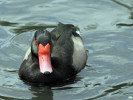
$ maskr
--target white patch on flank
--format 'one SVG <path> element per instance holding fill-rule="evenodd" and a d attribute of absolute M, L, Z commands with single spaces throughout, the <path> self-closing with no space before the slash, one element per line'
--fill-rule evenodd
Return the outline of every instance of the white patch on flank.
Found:
<path fill-rule="evenodd" d="M 85 49 L 84 46 L 82 39 L 80 37 L 76 37 L 72 35 L 72 39 L 74 43 L 74 47 L 73 58 L 73 65 L 75 69 L 79 72 L 83 67 L 84 69 L 85 63 L 86 65 L 87 54 Z"/>
<path fill-rule="evenodd" d="M 76 33 L 80 35 L 81 34 L 79 30 L 77 30 Z"/>
<path fill-rule="evenodd" d="M 31 46 L 27 51 L 23 60 L 27 60 L 29 55 L 31 52 Z"/>

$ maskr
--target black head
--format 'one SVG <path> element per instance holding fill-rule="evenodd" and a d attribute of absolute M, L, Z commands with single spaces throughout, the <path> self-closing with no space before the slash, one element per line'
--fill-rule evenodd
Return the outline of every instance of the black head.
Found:
<path fill-rule="evenodd" d="M 36 31 L 34 35 L 34 37 L 31 44 L 31 51 L 34 56 L 35 56 L 35 58 L 39 60 L 38 63 L 39 63 L 40 71 L 40 72 L 44 74 L 48 74 L 52 73 L 53 69 L 52 68 L 50 57 L 51 51 L 51 37 L 50 33 L 46 30 L 38 30 L 40 31 Z"/>
<path fill-rule="evenodd" d="M 38 56 L 38 48 L 39 44 L 43 44 L 41 45 L 46 46 L 47 43 L 51 43 L 51 38 L 50 33 L 46 30 L 39 30 L 35 32 L 34 37 L 31 44 L 31 49 L 32 53 L 36 56 Z"/>

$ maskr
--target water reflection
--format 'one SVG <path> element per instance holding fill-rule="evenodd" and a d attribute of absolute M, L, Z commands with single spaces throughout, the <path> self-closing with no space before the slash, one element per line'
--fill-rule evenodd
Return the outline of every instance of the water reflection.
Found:
<path fill-rule="evenodd" d="M 33 30 L 39 30 L 43 29 L 43 30 L 47 28 L 53 28 L 57 26 L 55 25 L 51 25 L 41 24 L 31 23 L 29 24 L 31 25 L 27 24 L 16 28 L 9 30 L 13 33 L 19 34 Z"/>
<path fill-rule="evenodd" d="M 133 3 L 130 7 L 129 5 L 116 0 L 112 0 L 112 1 L 121 6 L 128 9 L 130 11 L 130 15 L 129 19 L 133 19 Z M 129 24 L 125 23 L 120 23 L 116 25 L 119 26 L 133 26 L 133 23 Z"/>
<path fill-rule="evenodd" d="M 87 30 L 92 30 L 97 29 L 98 25 L 99 24 L 90 24 L 92 25 L 86 25 L 88 26 L 83 29 Z"/>
<path fill-rule="evenodd" d="M 122 88 L 133 86 L 133 82 L 129 82 L 127 83 L 123 83 L 113 86 L 111 86 L 112 88 L 104 91 L 104 92 L 99 95 L 96 96 L 85 100 L 95 100 L 99 98 L 103 97 L 111 93 L 112 93 L 116 94 L 113 92 L 118 91 L 120 91 L 120 89 L 124 89 Z"/>
<path fill-rule="evenodd" d="M 57 26 L 58 25 L 54 25 L 42 24 L 35 22 L 31 22 L 24 24 L 26 25 L 19 26 L 19 23 L 10 22 L 8 21 L 4 21 L 0 20 L 0 26 L 12 26 L 17 27 L 9 30 L 11 33 L 19 34 L 33 30 L 39 30 L 43 29 L 43 30 L 47 28 L 53 28 Z"/>
<path fill-rule="evenodd" d="M 4 21 L 0 20 L 0 25 L 3 26 L 15 26 L 19 24 L 17 23 L 6 21 Z"/>
<path fill-rule="evenodd" d="M 115 24 L 119 27 L 124 26 L 129 26 L 127 27 L 133 26 L 133 24 L 128 24 L 124 23 Z"/>
<path fill-rule="evenodd" d="M 19 90 L 21 89 L 19 88 L 20 89 L 15 89 L 11 88 L 3 87 L 0 86 L 0 92 L 1 90 L 0 94 L 0 98 L 6 100 L 16 100 L 14 99 L 21 100 L 27 99 L 31 100 L 31 97 L 34 97 L 34 95 L 28 91 Z"/>
<path fill-rule="evenodd" d="M 128 5 L 116 0 L 111 0 L 114 2 L 130 10 L 132 10 L 133 8 L 133 7 L 131 7 Z"/>

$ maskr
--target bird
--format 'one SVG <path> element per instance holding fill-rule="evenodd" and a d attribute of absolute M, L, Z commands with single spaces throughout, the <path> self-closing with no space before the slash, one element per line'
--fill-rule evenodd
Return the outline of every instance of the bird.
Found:
<path fill-rule="evenodd" d="M 27 51 L 21 64 L 19 70 L 19 75 L 20 79 L 26 82 L 33 83 L 53 84 L 59 82 L 70 79 L 70 78 L 74 76 L 84 68 L 86 64 L 88 55 L 87 49 L 86 51 L 81 35 L 80 37 L 80 29 L 72 24 L 64 24 L 60 22 L 59 22 L 57 26 L 50 32 L 45 29 L 46 30 L 37 30 L 34 34 L 31 44 L 31 45 Z"/>

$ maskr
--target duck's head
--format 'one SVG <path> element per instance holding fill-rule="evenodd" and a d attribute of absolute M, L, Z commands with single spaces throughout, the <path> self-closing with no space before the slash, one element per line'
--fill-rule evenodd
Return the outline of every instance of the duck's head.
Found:
<path fill-rule="evenodd" d="M 51 45 L 50 47 L 51 43 L 51 38 L 50 33 L 46 30 L 38 30 L 40 31 L 36 31 L 34 35 L 34 37 L 31 44 L 31 51 L 32 53 L 39 61 L 40 72 L 44 74 L 48 74 L 52 73 L 53 69 L 52 71 L 52 67 L 50 58 L 50 54 L 51 50 L 50 49 Z"/>

